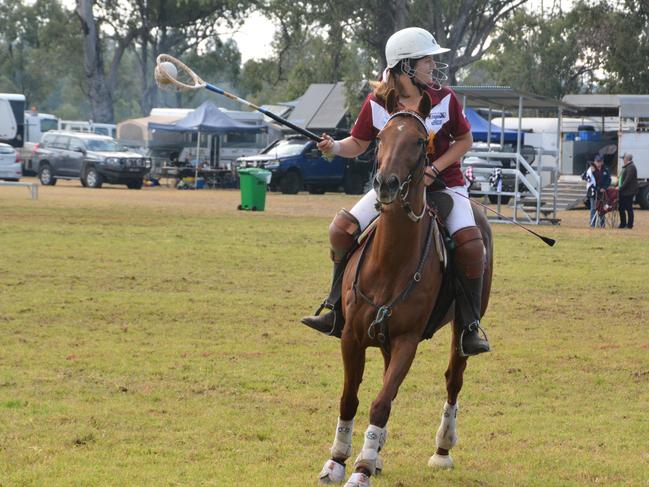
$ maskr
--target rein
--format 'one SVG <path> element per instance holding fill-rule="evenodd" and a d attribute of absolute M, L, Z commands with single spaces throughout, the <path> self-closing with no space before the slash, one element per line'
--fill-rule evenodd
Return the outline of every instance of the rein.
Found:
<path fill-rule="evenodd" d="M 401 204 L 410 220 L 417 223 L 423 218 L 427 210 L 425 191 L 423 199 L 423 207 L 421 213 L 418 215 L 413 211 L 411 203 L 407 199 L 409 192 L 410 184 L 413 180 L 414 173 L 421 168 L 421 173 L 417 179 L 417 183 L 423 178 L 424 174 L 425 164 L 427 160 L 426 147 L 426 139 L 423 139 L 424 144 L 420 144 L 422 151 L 419 159 L 416 165 L 409 173 L 406 179 L 399 187 L 400 197 Z M 424 130 L 427 137 L 428 135 L 428 130 L 422 117 L 418 113 L 403 110 L 395 113 L 390 116 L 385 125 L 395 118 L 400 117 L 412 117 L 416 119 Z M 382 204 L 377 201 L 377 209 L 381 210 Z M 419 138 L 419 143 L 423 140 Z"/>
<path fill-rule="evenodd" d="M 386 305 L 378 305 L 360 289 L 360 270 L 367 251 L 376 232 L 371 234 L 366 243 L 363 247 L 356 267 L 355 276 L 353 284 L 354 298 L 358 295 L 368 304 L 377 309 L 377 314 L 374 320 L 370 325 L 368 329 L 368 335 L 372 340 L 376 337 L 381 344 L 384 345 L 388 336 L 387 322 L 387 318 L 391 316 L 393 308 L 402 301 L 406 300 L 416 284 L 421 281 L 423 267 L 431 250 L 433 239 L 435 220 L 431 217 L 429 229 L 425 245 L 416 270 L 411 279 L 402 291 Z M 378 327 L 378 333 L 375 331 Z"/>

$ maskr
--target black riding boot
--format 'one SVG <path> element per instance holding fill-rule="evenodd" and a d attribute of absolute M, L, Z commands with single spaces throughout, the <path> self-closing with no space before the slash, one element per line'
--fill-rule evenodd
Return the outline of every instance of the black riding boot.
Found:
<path fill-rule="evenodd" d="M 315 315 L 305 317 L 300 321 L 304 324 L 316 330 L 331 336 L 341 337 L 344 324 L 344 319 L 342 313 L 341 291 L 343 276 L 347 261 L 345 257 L 340 263 L 334 263 L 332 286 L 329 295 L 323 302 L 315 313 Z M 322 315 L 320 313 L 325 309 L 331 310 L 327 313 Z"/>
<path fill-rule="evenodd" d="M 481 301 L 485 266 L 485 248 L 480 230 L 474 226 L 463 228 L 454 233 L 452 237 L 455 247 L 453 254 L 453 260 L 456 278 L 456 299 L 457 345 L 458 353 L 462 356 L 478 355 L 491 349 L 483 331 L 484 339 L 480 336 Z"/>
<path fill-rule="evenodd" d="M 471 356 L 490 351 L 490 347 L 486 335 L 480 326 L 480 319 L 481 301 L 483 282 L 483 278 L 468 279 L 460 271 L 457 276 L 456 309 L 460 316 L 458 321 L 462 324 L 460 329 L 457 330 L 458 335 L 458 339 L 457 343 L 458 351 L 461 356 Z M 484 338 L 479 335 L 481 331 Z"/>

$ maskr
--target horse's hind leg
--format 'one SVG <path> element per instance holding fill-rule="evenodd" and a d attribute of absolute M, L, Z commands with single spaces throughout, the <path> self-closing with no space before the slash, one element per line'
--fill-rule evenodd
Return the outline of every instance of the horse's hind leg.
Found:
<path fill-rule="evenodd" d="M 334 439 L 331 449 L 331 458 L 325 462 L 324 466 L 319 475 L 319 483 L 324 484 L 341 483 L 345 477 L 345 462 L 352 454 L 352 438 L 354 419 L 358 406 L 358 391 L 362 380 L 365 363 L 365 349 L 359 345 L 349 333 L 344 333 L 341 344 L 344 366 L 344 385 L 340 403 L 340 411 Z"/>
<path fill-rule="evenodd" d="M 453 461 L 449 453 L 450 449 L 454 447 L 457 442 L 456 421 L 458 406 L 457 399 L 463 384 L 463 376 L 467 363 L 467 357 L 461 357 L 457 351 L 456 334 L 452 333 L 451 353 L 448 367 L 445 373 L 447 392 L 447 400 L 444 406 L 441 423 L 436 435 L 436 442 L 437 448 L 436 452 L 429 460 L 428 465 L 432 467 L 443 468 L 453 468 Z"/>

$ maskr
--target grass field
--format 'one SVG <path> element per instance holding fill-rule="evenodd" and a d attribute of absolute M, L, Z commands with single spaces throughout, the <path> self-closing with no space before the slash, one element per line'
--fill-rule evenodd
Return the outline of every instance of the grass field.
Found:
<path fill-rule="evenodd" d="M 237 213 L 238 191 L 177 191 L 163 187 L 131 192 L 118 186 L 89 191 L 72 182 L 40 188 L 40 199 L 32 202 L 23 188 L 0 189 L 0 486 L 69 486 L 122 485 L 313 486 L 333 438 L 342 377 L 339 343 L 297 324 L 323 297 L 331 273 L 326 240 L 328 222 L 339 207 L 352 205 L 356 198 L 338 195 L 269 195 L 266 213 Z M 449 349 L 448 328 L 424 343 L 393 407 L 385 453 L 385 473 L 373 481 L 375 487 L 490 486 L 649 485 L 649 212 L 638 212 L 635 230 L 588 230 L 586 212 L 562 213 L 563 226 L 536 228 L 559 241 L 554 249 L 508 225 L 494 226 L 496 263 L 492 303 L 484 321 L 494 352 L 470 360 L 460 401 L 459 443 L 453 452 L 457 467 L 452 471 L 431 471 L 425 464 L 435 448 L 434 437 L 445 398 L 444 373 Z M 382 361 L 378 350 L 370 351 L 354 438 L 354 458 L 361 446 L 371 400 L 379 389 Z"/>

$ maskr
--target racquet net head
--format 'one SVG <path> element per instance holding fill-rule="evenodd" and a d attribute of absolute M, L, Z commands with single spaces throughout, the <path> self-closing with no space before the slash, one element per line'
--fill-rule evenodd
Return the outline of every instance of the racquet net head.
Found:
<path fill-rule="evenodd" d="M 185 91 L 198 89 L 205 87 L 205 82 L 187 66 L 179 60 L 167 54 L 162 54 L 157 57 L 154 72 L 154 78 L 157 85 L 161 90 L 168 91 Z"/>

